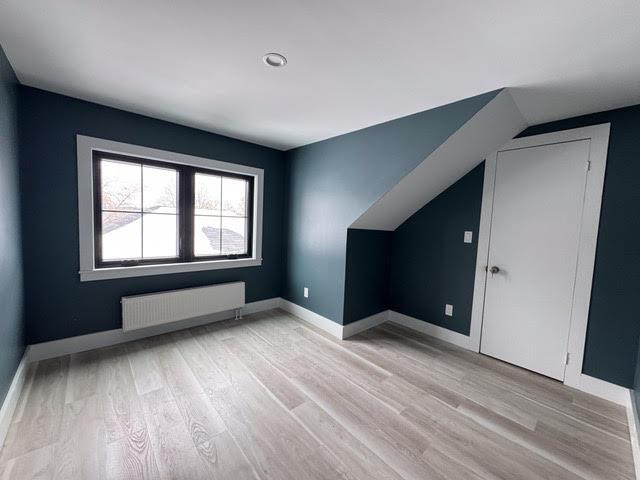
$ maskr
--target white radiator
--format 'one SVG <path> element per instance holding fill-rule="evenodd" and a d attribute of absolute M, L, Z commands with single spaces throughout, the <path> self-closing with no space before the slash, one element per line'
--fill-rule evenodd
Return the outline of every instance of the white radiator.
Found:
<path fill-rule="evenodd" d="M 122 297 L 123 330 L 128 331 L 187 319 L 229 310 L 240 309 L 245 303 L 245 282 L 234 282 L 222 284 L 133 296 Z"/>

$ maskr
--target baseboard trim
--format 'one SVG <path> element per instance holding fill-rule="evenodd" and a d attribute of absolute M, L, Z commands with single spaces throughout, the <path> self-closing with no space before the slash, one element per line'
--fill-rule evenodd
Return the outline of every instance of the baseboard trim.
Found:
<path fill-rule="evenodd" d="M 341 325 L 327 318 L 288 300 L 282 298 L 280 308 L 290 313 L 304 321 L 321 329 L 339 339 L 345 339 L 352 336 L 388 321 L 388 310 L 386 310 L 345 325 Z"/>
<path fill-rule="evenodd" d="M 636 479 L 640 479 L 640 420 L 638 416 L 637 404 L 633 390 L 629 390 L 629 402 L 627 412 L 628 422 L 633 455 Z"/>
<path fill-rule="evenodd" d="M 247 315 L 273 309 L 279 308 L 281 299 L 280 297 L 273 297 L 273 298 L 257 301 L 246 304 L 242 309 L 242 314 Z"/>
<path fill-rule="evenodd" d="M 618 404 L 628 408 L 629 402 L 629 389 L 582 373 L 578 378 L 576 382 L 563 382 L 568 386 Z"/>
<path fill-rule="evenodd" d="M 388 321 L 389 317 L 389 310 L 386 310 L 361 319 L 343 326 L 342 333 L 342 339 L 345 339 L 379 325 Z"/>
<path fill-rule="evenodd" d="M 0 410 L 0 446 L 3 446 L 7 434 L 22 391 L 25 384 L 28 360 L 26 349 L 17 368 Z"/>
<path fill-rule="evenodd" d="M 392 310 L 389 310 L 389 321 L 405 327 L 425 334 L 435 338 L 469 350 L 474 350 L 471 344 L 471 337 L 447 329 Z"/>
<path fill-rule="evenodd" d="M 29 346 L 26 354 L 29 362 L 42 360 L 118 344 L 162 334 L 224 320 L 234 318 L 234 310 L 214 314 L 176 322 L 126 332 L 121 329 L 117 329 L 35 344 Z M 276 297 L 246 304 L 242 309 L 242 314 L 251 314 L 280 307 L 280 298 Z"/>
<path fill-rule="evenodd" d="M 282 298 L 281 301 L 280 308 L 290 313 L 304 321 L 321 329 L 327 332 L 338 339 L 342 339 L 343 331 L 343 326 L 327 318 L 301 306 Z"/>

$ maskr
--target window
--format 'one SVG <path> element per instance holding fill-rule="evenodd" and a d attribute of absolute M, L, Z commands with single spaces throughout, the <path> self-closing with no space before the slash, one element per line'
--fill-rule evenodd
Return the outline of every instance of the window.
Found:
<path fill-rule="evenodd" d="M 248 253 L 249 244 L 248 240 L 251 232 L 248 207 L 251 203 L 252 183 L 245 178 L 228 176 L 209 173 L 196 172 L 194 179 L 194 257 L 221 256 L 233 256 L 244 255 Z"/>
<path fill-rule="evenodd" d="M 180 262 L 190 262 L 207 259 L 234 259 L 251 256 L 250 245 L 251 230 L 250 209 L 252 203 L 253 177 L 208 170 L 94 151 L 95 233 L 96 268 Z"/>
<path fill-rule="evenodd" d="M 89 280 L 231 267 L 260 265 L 261 202 L 257 202 L 256 193 L 262 180 L 262 170 L 231 164 L 85 137 L 78 136 L 79 205 L 81 238 L 81 280 Z M 87 257 L 87 225 L 86 185 L 82 178 L 87 176 L 86 156 L 90 156 L 91 200 L 91 265 Z M 99 145 L 109 146 L 100 150 Z"/>

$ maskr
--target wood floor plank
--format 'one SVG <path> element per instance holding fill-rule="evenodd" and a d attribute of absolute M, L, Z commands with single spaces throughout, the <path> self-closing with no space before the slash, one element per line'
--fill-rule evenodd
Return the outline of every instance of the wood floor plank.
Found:
<path fill-rule="evenodd" d="M 452 377 L 437 370 L 426 370 L 428 364 L 426 360 L 420 359 L 419 352 L 413 349 L 404 342 L 396 342 L 381 340 L 368 334 L 365 345 L 361 345 L 360 351 L 361 355 L 366 356 L 372 361 L 380 363 L 393 372 L 413 385 L 451 404 L 460 404 L 460 398 L 473 397 L 475 401 L 480 403 L 526 428 L 533 430 L 537 422 L 537 417 L 528 410 L 514 407 L 509 400 L 510 391 L 495 389 L 491 392 L 487 392 L 484 387 L 478 388 L 465 382 L 468 374 L 455 374 L 459 378 Z M 370 344 L 376 345 L 382 348 L 385 353 L 381 355 L 379 350 L 371 350 Z"/>
<path fill-rule="evenodd" d="M 531 451 L 527 450 L 456 412 L 450 407 L 433 398 L 429 404 L 411 407 L 401 414 L 431 438 L 430 447 L 436 449 L 471 470 L 486 478 L 569 479 L 577 480 L 581 477 L 546 459 Z"/>
<path fill-rule="evenodd" d="M 307 400 L 304 394 L 290 383 L 283 374 L 269 365 L 265 360 L 257 351 L 253 351 L 244 346 L 243 342 L 234 337 L 223 341 L 229 350 L 239 358 L 239 359 L 264 387 L 285 406 L 290 410 L 305 402 Z"/>
<path fill-rule="evenodd" d="M 128 355 L 127 355 L 130 365 L 137 393 L 141 396 L 154 391 L 165 388 L 162 372 L 154 351 L 162 347 L 152 339 L 145 339 L 137 342 L 131 342 L 125 345 Z"/>
<path fill-rule="evenodd" d="M 147 430 L 138 430 L 129 435 L 116 440 L 108 444 L 106 448 L 106 460 L 105 464 L 106 478 L 112 478 L 132 480 L 145 479 L 159 480 L 160 476 L 151 447 L 149 436 Z"/>
<path fill-rule="evenodd" d="M 566 407 L 557 409 L 545 402 L 539 402 L 529 394 L 523 395 L 511 381 L 497 380 L 495 376 L 487 376 L 487 371 L 480 375 L 475 371 L 467 374 L 459 381 L 452 382 L 447 376 L 440 376 L 436 373 L 423 374 L 411 371 L 410 361 L 417 361 L 420 349 L 412 351 L 410 347 L 413 343 L 403 340 L 395 342 L 377 340 L 369 337 L 371 343 L 385 346 L 385 350 L 401 353 L 393 359 L 398 365 L 385 367 L 395 372 L 403 371 L 406 379 L 414 384 L 428 388 L 445 387 L 459 395 L 468 398 L 531 430 L 535 429 L 539 418 L 546 418 L 567 431 L 579 432 L 584 435 L 592 435 L 591 444 L 596 446 L 597 440 L 603 438 L 598 430 L 603 430 L 619 438 L 605 441 L 616 443 L 623 441 L 622 450 L 628 449 L 628 427 L 598 414 L 584 410 L 579 407 Z M 377 354 L 365 351 L 370 347 L 364 346 L 360 354 L 371 356 Z M 432 385 L 425 384 L 428 378 L 433 376 L 437 377 Z M 388 354 L 383 360 L 389 362 Z M 556 382 L 544 378 L 552 384 Z M 397 345 L 403 345 L 399 351 Z M 626 451 L 623 455 L 627 457 Z"/>
<path fill-rule="evenodd" d="M 98 480 L 106 478 L 105 464 L 106 460 L 105 456 L 106 438 L 100 400 L 95 394 L 65 404 L 59 441 L 54 446 L 55 463 L 52 467 L 52 479 L 60 479 L 89 478 Z"/>
<path fill-rule="evenodd" d="M 355 372 L 349 371 L 348 379 L 398 412 L 414 403 L 419 402 L 422 395 L 429 394 L 437 396 L 442 400 L 456 405 L 459 401 L 457 394 L 442 383 L 431 378 L 431 374 L 425 374 L 424 368 L 416 365 L 408 369 L 400 368 L 396 363 L 377 348 L 364 347 L 354 342 L 349 342 L 343 348 L 358 355 L 360 359 L 378 370 L 385 372 L 385 376 L 376 379 L 364 374 L 359 375 Z M 315 343 L 304 328 L 295 329 L 308 340 L 305 350 L 313 355 L 316 349 L 311 346 Z M 316 357 L 319 362 L 323 359 Z M 447 378 L 447 382 L 454 381 Z M 414 379 L 412 384 L 410 378 Z"/>
<path fill-rule="evenodd" d="M 376 455 L 323 410 L 314 403 L 308 400 L 294 408 L 294 413 L 320 441 L 340 459 L 349 469 L 355 477 L 361 480 L 377 479 L 382 480 L 399 480 L 403 478 Z"/>
<path fill-rule="evenodd" d="M 166 389 L 154 389 L 141 397 L 146 421 L 149 427 L 151 442 L 160 477 L 164 479 L 172 479 L 185 478 L 197 480 L 210 478 L 210 473 L 194 445 L 192 438 L 183 421 L 183 417 L 172 395 Z"/>
<path fill-rule="evenodd" d="M 471 352 L 391 323 L 380 326 L 379 329 L 397 336 L 403 341 L 413 344 L 420 343 L 431 349 L 435 349 L 445 356 L 447 362 L 460 362 L 460 366 L 486 380 L 507 386 L 520 394 L 545 405 L 577 418 L 582 418 L 587 422 L 604 422 L 608 419 L 626 425 L 627 421 L 625 409 L 621 406 L 574 389 L 553 380 L 498 360 Z M 590 413 L 598 416 L 586 416 Z"/>
<path fill-rule="evenodd" d="M 540 431 L 540 425 L 533 432 L 503 417 L 480 405 L 466 400 L 457 410 L 477 423 L 543 457 L 584 478 L 593 478 L 594 473 L 598 473 L 594 478 L 603 477 L 615 478 L 620 479 L 629 478 L 629 474 L 633 472 L 633 464 L 630 470 L 625 462 L 621 463 L 615 460 L 615 456 L 600 453 L 589 446 L 587 451 L 582 450 L 579 440 L 575 438 L 570 442 Z M 581 445 L 589 445 L 585 443 Z"/>
<path fill-rule="evenodd" d="M 411 479 L 428 478 L 444 478 L 427 464 L 421 461 L 421 455 L 428 446 L 428 439 L 419 433 L 413 426 L 366 392 L 352 386 L 347 380 L 326 370 L 320 370 L 317 365 L 305 365 L 300 358 L 300 364 L 296 366 L 300 371 L 292 379 L 309 397 L 343 425 L 354 436 L 403 477 Z"/>
<path fill-rule="evenodd" d="M 583 440 L 597 449 L 598 444 L 602 444 L 605 449 L 612 450 L 611 443 L 616 444 L 615 450 L 620 452 L 624 458 L 629 458 L 626 451 L 630 448 L 628 426 L 599 414 L 572 404 L 574 395 L 570 390 L 564 406 L 557 408 L 557 401 L 551 402 L 545 393 L 547 389 L 541 388 L 538 395 L 532 395 L 531 385 L 524 390 L 517 382 L 501 379 L 496 375 L 488 375 L 492 371 L 485 370 L 478 373 L 476 365 L 465 367 L 472 372 L 465 375 L 461 381 L 454 384 L 448 383 L 446 379 L 437 382 L 447 386 L 456 392 L 532 430 L 536 427 L 539 418 L 544 418 L 555 425 L 562 431 L 584 436 Z M 407 347 L 416 343 L 407 342 L 405 338 L 400 338 L 398 344 L 406 344 L 402 354 L 407 354 Z M 547 379 L 541 380 L 555 389 L 558 382 Z M 611 439 L 601 435 L 600 429 L 618 438 Z M 391 350 L 395 350 L 395 345 L 387 341 L 386 346 Z M 415 358 L 416 352 L 407 355 L 408 358 Z M 593 402 L 608 407 L 608 403 Z M 537 378 L 535 383 L 540 383 L 541 379 Z M 623 459 L 615 459 L 616 463 Z M 526 372 L 528 377 L 532 372 Z M 527 412 L 523 418 L 522 412 Z"/>
<path fill-rule="evenodd" d="M 136 390 L 126 351 L 123 347 L 119 346 L 100 351 L 100 372 L 98 382 L 98 394 L 100 398 L 105 426 L 106 442 L 111 443 L 142 430 L 147 431 L 141 406 Z"/>
<path fill-rule="evenodd" d="M 23 455 L 14 458 L 10 460 L 0 468 L 1 473 L 0 479 L 5 480 L 50 480 L 52 477 L 52 472 L 55 464 L 54 447 L 52 444 L 33 450 Z"/>
<path fill-rule="evenodd" d="M 436 448 L 429 447 L 423 454 L 422 457 L 426 463 L 427 463 L 443 477 L 452 480 L 483 480 L 487 477 L 482 477 L 480 474 L 468 467 L 448 456 Z"/>
<path fill-rule="evenodd" d="M 107 478 L 126 478 L 153 479 L 160 478 L 152 448 L 149 433 L 141 403 L 136 391 L 133 377 L 127 355 L 126 347 L 118 346 L 100 350 L 100 373 L 98 383 L 98 392 L 101 402 L 105 428 L 106 446 L 105 470 Z"/>
<path fill-rule="evenodd" d="M 521 430 L 529 445 L 555 445 L 554 458 L 562 458 L 566 453 L 562 443 L 557 441 L 548 425 L 544 428 L 536 428 L 540 418 L 555 425 L 557 432 L 565 432 L 569 437 L 579 438 L 583 445 L 589 445 L 588 454 L 580 455 L 575 446 L 571 449 L 575 455 L 571 461 L 563 464 L 576 469 L 584 468 L 584 462 L 600 458 L 604 459 L 599 462 L 592 462 L 592 467 L 601 472 L 607 468 L 620 472 L 624 476 L 634 468 L 630 459 L 630 445 L 628 440 L 609 437 L 590 425 L 586 425 L 581 421 L 531 400 L 528 396 L 514 395 L 506 382 L 497 387 L 482 377 L 475 375 L 467 375 L 460 382 L 450 383 L 447 378 L 441 378 L 435 383 L 445 385 L 466 399 L 471 399 L 478 408 L 485 407 L 487 412 L 501 415 L 505 420 L 503 424 L 514 421 L 530 431 Z M 381 342 L 388 350 L 395 351 L 395 345 L 391 342 Z M 416 384 L 423 380 L 420 375 L 407 377 Z M 416 352 L 407 355 L 407 359 L 415 359 Z M 624 431 L 613 431 L 618 435 L 624 436 Z M 406 347 L 401 353 L 406 354 Z M 600 422 L 595 423 L 601 427 Z M 531 434 L 536 430 L 536 435 Z M 522 412 L 526 412 L 523 418 Z"/>
<path fill-rule="evenodd" d="M 230 432 L 262 478 L 297 478 L 301 479 L 322 478 L 348 478 L 348 474 L 340 469 L 339 461 L 331 456 L 316 439 L 311 436 L 283 405 L 276 401 L 252 375 L 248 369 L 230 352 L 215 331 L 211 331 L 196 337 L 201 348 L 207 352 L 210 360 L 226 376 L 230 386 L 223 390 L 217 390 L 209 386 L 210 400 L 222 417 Z M 317 463 L 320 457 L 327 457 L 325 462 Z"/>
<path fill-rule="evenodd" d="M 622 407 L 567 387 L 545 377 L 394 325 L 383 324 L 343 342 L 279 309 L 116 346 L 35 363 L 27 368 L 27 377 L 0 458 L 0 479 L 92 479 L 129 478 L 133 479 L 370 480 L 430 479 L 439 480 L 549 479 L 630 480 L 635 476 L 626 412 Z"/>
<path fill-rule="evenodd" d="M 58 441 L 63 411 L 69 360 L 68 356 L 38 362 L 29 395 L 25 402 L 24 412 L 20 421 L 12 424 L 9 429 L 0 461 L 4 462 L 8 459 L 23 455 L 33 450 L 52 445 Z"/>
<path fill-rule="evenodd" d="M 165 377 L 165 382 L 171 391 L 175 403 L 190 436 L 192 444 L 207 468 L 210 478 L 221 479 L 229 478 L 246 479 L 256 479 L 255 472 L 228 431 L 222 419 L 216 410 L 212 408 L 200 383 L 180 352 L 180 348 L 185 349 L 185 343 L 191 343 L 194 347 L 195 339 L 182 333 L 168 336 L 164 348 L 158 350 L 157 355 Z"/>
<path fill-rule="evenodd" d="M 97 391 L 99 355 L 97 350 L 76 353 L 69 356 L 69 370 L 66 389 L 65 399 L 65 403 L 72 403 L 78 400 L 95 395 Z"/>

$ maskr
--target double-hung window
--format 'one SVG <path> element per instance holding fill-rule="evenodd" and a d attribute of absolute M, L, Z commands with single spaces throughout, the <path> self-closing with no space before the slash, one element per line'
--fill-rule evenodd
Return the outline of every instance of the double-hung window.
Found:
<path fill-rule="evenodd" d="M 81 278 L 85 280 L 245 266 L 259 265 L 261 206 L 257 196 L 262 180 L 262 170 L 232 164 L 86 137 L 78 136 L 79 201 L 81 240 Z M 87 247 L 86 227 L 88 209 L 84 179 L 88 175 L 86 156 L 90 156 L 91 197 L 91 248 Z M 93 250 L 90 265 L 86 250 Z"/>

